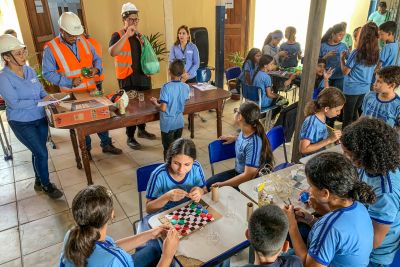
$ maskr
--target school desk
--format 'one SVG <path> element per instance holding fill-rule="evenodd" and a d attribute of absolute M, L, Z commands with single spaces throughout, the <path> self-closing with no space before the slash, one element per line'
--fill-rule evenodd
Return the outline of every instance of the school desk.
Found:
<path fill-rule="evenodd" d="M 203 229 L 197 231 L 181 239 L 175 257 L 176 260 L 180 266 L 214 266 L 249 246 L 249 242 L 244 235 L 247 228 L 247 203 L 250 201 L 238 191 L 231 187 L 222 187 L 217 190 L 219 190 L 219 201 L 215 202 L 211 200 L 211 193 L 205 194 L 202 198 L 206 203 L 222 215 L 219 219 L 206 225 Z M 159 217 L 189 203 L 189 201 L 183 204 L 171 209 L 152 216 L 149 220 L 149 225 L 153 228 L 161 224 Z"/>
<path fill-rule="evenodd" d="M 342 154 L 343 154 L 343 150 L 340 144 L 336 145 L 335 145 L 326 149 L 310 155 L 302 158 L 299 160 L 302 164 L 306 164 L 310 159 L 319 154 L 326 152 L 336 152 Z"/>
<path fill-rule="evenodd" d="M 70 133 L 71 141 L 73 146 L 78 170 L 82 168 L 81 159 L 79 154 L 78 145 L 81 151 L 83 165 L 87 180 L 88 185 L 93 184 L 91 173 L 89 160 L 85 142 L 85 136 L 96 133 L 131 126 L 138 125 L 153 121 L 159 120 L 159 112 L 150 101 L 151 97 L 159 98 L 160 94 L 160 89 L 144 90 L 144 101 L 140 102 L 138 98 L 130 99 L 129 104 L 126 108 L 126 113 L 123 115 L 117 115 L 110 118 L 66 127 L 63 129 L 70 129 Z M 217 134 L 216 138 L 222 135 L 222 118 L 223 104 L 224 100 L 230 97 L 231 93 L 225 90 L 218 88 L 218 89 L 202 91 L 192 88 L 194 95 L 186 102 L 184 114 L 193 114 L 197 112 L 213 109 L 216 109 Z M 192 126 L 191 131 L 191 137 L 194 138 L 194 131 Z"/>

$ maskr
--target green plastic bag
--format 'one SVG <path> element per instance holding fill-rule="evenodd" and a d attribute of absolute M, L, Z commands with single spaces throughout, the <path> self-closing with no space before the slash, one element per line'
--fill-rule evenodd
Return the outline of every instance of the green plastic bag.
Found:
<path fill-rule="evenodd" d="M 148 40 L 143 34 L 142 36 L 143 44 L 141 56 L 141 66 L 144 73 L 144 74 L 148 75 L 152 75 L 158 73 L 160 70 L 160 65 L 157 57 L 152 47 L 152 46 Z"/>

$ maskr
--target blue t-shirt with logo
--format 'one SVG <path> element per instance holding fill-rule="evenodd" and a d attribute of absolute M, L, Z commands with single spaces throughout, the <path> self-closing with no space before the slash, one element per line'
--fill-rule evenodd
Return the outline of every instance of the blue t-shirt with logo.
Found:
<path fill-rule="evenodd" d="M 344 77 L 343 90 L 344 94 L 351 95 L 360 95 L 368 93 L 370 89 L 376 64 L 369 66 L 366 65 L 361 62 L 358 62 L 356 58 L 358 51 L 356 48 L 350 54 L 346 62 L 346 67 L 351 69 L 350 73 Z"/>
<path fill-rule="evenodd" d="M 389 42 L 391 43 L 386 43 L 381 52 L 380 53 L 380 61 L 383 67 L 389 66 L 396 65 L 396 62 L 398 54 L 399 46 L 397 42 Z"/>
<path fill-rule="evenodd" d="M 328 131 L 325 122 L 322 122 L 315 114 L 309 116 L 304 120 L 300 133 L 300 140 L 306 139 L 310 141 L 311 144 L 314 144 L 328 138 Z"/>
<path fill-rule="evenodd" d="M 362 115 L 376 118 L 384 120 L 387 124 L 393 127 L 399 125 L 400 115 L 400 97 L 396 94 L 395 98 L 389 101 L 383 101 L 378 98 L 378 94 L 375 92 L 369 92 L 364 98 L 362 106 Z"/>
<path fill-rule="evenodd" d="M 243 173 L 246 166 L 257 168 L 261 167 L 260 166 L 260 161 L 262 146 L 262 139 L 258 135 L 254 133 L 246 137 L 243 134 L 243 132 L 240 132 L 237 138 L 235 145 L 236 158 L 235 161 L 235 170 L 239 173 Z"/>
<path fill-rule="evenodd" d="M 362 180 L 372 187 L 377 199 L 375 203 L 367 205 L 368 212 L 372 220 L 376 223 L 386 225 L 390 225 L 390 230 L 389 230 L 380 246 L 372 251 L 370 258 L 371 261 L 379 264 L 386 265 L 391 264 L 397 251 L 400 247 L 400 171 L 399 167 L 396 171 L 390 172 L 386 175 L 370 175 L 363 169 L 359 169 L 359 175 Z"/>
<path fill-rule="evenodd" d="M 261 109 L 270 107 L 273 101 L 273 99 L 272 99 L 267 96 L 266 90 L 269 86 L 270 90 L 272 90 L 272 80 L 270 76 L 266 73 L 263 71 L 258 71 L 253 81 L 253 85 L 258 87 L 261 88 Z"/>
<path fill-rule="evenodd" d="M 367 209 L 359 202 L 355 201 L 351 206 L 345 208 L 341 208 L 328 213 L 319 219 L 313 226 L 308 237 L 308 253 L 314 260 L 323 265 L 328 266 L 342 267 L 357 266 L 367 266 L 369 262 L 369 257 L 373 247 L 373 227 Z"/>
<path fill-rule="evenodd" d="M 184 121 L 183 114 L 185 103 L 189 99 L 190 89 L 189 85 L 180 81 L 174 81 L 176 80 L 165 83 L 161 89 L 160 96 L 160 103 L 167 103 L 167 108 L 165 112 L 160 111 L 160 128 L 162 132 L 167 133 L 172 130 L 180 129 L 184 127 Z"/>
<path fill-rule="evenodd" d="M 320 57 L 321 58 L 331 51 L 335 51 L 337 55 L 328 58 L 326 61 L 326 69 L 332 68 L 335 70 L 334 71 L 330 79 L 334 80 L 335 79 L 343 79 L 343 73 L 341 69 L 340 60 L 341 52 L 345 51 L 347 52 L 348 50 L 347 45 L 343 43 L 339 43 L 335 45 L 331 45 L 326 42 L 321 43 L 319 58 Z"/>
<path fill-rule="evenodd" d="M 199 162 L 195 160 L 190 171 L 186 175 L 182 181 L 178 182 L 170 175 L 167 164 L 161 165 L 154 170 L 151 175 L 147 186 L 146 193 L 146 198 L 152 200 L 156 199 L 160 197 L 169 191 L 173 189 L 181 189 L 188 192 L 194 187 L 198 187 L 202 188 L 206 185 L 204 173 L 202 168 Z M 180 201 L 175 202 L 169 201 L 163 209 L 166 210 L 174 207 L 185 202 L 189 201 L 189 198 L 185 198 Z"/>
<path fill-rule="evenodd" d="M 298 63 L 298 55 L 301 50 L 300 44 L 297 42 L 290 44 L 288 42 L 284 42 L 281 46 L 280 44 L 280 51 L 284 51 L 288 52 L 288 57 L 284 59 L 281 59 L 280 66 L 287 68 L 288 67 L 297 67 Z"/>

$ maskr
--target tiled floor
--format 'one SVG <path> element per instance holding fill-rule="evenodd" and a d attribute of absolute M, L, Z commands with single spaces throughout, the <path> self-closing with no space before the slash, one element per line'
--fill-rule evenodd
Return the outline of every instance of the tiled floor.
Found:
<path fill-rule="evenodd" d="M 72 201 L 76 193 L 86 186 L 84 171 L 76 168 L 75 161 L 68 131 L 56 129 L 50 130 L 58 149 L 52 149 L 49 145 L 49 164 L 51 175 L 51 180 L 64 191 L 64 196 L 58 200 L 52 200 L 42 193 L 38 193 L 33 190 L 34 176 L 31 163 L 31 154 L 15 137 L 5 122 L 14 153 L 12 161 L 4 161 L 1 150 L 0 167 L 0 267 L 33 266 L 57 266 L 59 256 L 65 232 L 74 224 L 70 209 Z M 115 240 L 132 234 L 132 223 L 138 216 L 138 194 L 136 190 L 136 181 L 135 172 L 138 167 L 154 162 L 160 162 L 162 158 L 162 149 L 159 130 L 159 122 L 148 123 L 147 130 L 158 135 L 156 141 L 138 139 L 143 146 L 142 151 L 135 151 L 126 146 L 125 128 L 111 131 L 111 135 L 115 146 L 123 149 L 124 154 L 116 156 L 102 153 L 99 145 L 99 140 L 96 135 L 92 135 L 93 148 L 92 153 L 94 160 L 91 164 L 92 176 L 95 184 L 102 184 L 111 190 L 114 194 L 115 212 L 116 216 L 109 228 L 109 233 Z M 198 151 L 198 157 L 208 178 L 212 174 L 208 160 L 207 144 L 216 138 L 216 114 L 207 111 L 200 114 L 208 121 L 204 123 L 195 117 L 195 141 Z M 225 106 L 225 111 L 223 119 L 223 134 L 236 133 L 233 124 L 233 108 L 239 105 L 239 101 L 228 100 Z M 245 252 L 233 257 L 231 266 L 237 266 L 246 261 Z M 217 172 L 232 168 L 234 162 L 230 160 L 216 165 Z M 277 163 L 282 161 L 282 151 L 278 149 L 275 155 Z M 188 138 L 189 132 L 185 129 L 183 135 Z"/>

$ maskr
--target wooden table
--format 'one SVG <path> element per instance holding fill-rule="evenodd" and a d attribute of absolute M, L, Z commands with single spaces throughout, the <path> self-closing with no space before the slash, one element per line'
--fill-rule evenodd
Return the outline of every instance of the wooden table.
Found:
<path fill-rule="evenodd" d="M 342 154 L 343 154 L 343 150 L 340 144 L 333 146 L 328 148 L 324 150 L 322 150 L 318 152 L 307 156 L 300 159 L 300 163 L 305 164 L 312 158 L 317 155 L 326 152 L 336 152 Z"/>
<path fill-rule="evenodd" d="M 131 99 L 124 115 L 119 115 L 106 119 L 65 127 L 65 129 L 70 129 L 70 135 L 75 155 L 78 170 L 82 168 L 78 147 L 78 142 L 81 151 L 83 166 L 84 167 L 88 185 L 93 184 L 91 173 L 89 160 L 85 142 L 85 136 L 96 133 L 131 126 L 142 124 L 153 121 L 159 120 L 159 112 L 149 100 L 151 97 L 155 97 L 159 98 L 160 93 L 160 89 L 153 89 L 142 92 L 144 93 L 145 101 L 139 102 L 138 98 Z M 184 114 L 193 114 L 197 112 L 213 109 L 216 109 L 217 119 L 217 139 L 222 133 L 222 121 L 223 101 L 230 97 L 231 93 L 220 88 L 213 90 L 201 91 L 193 87 L 194 95 L 187 102 L 185 106 Z M 194 131 L 192 126 L 191 129 L 191 137 L 194 138 Z"/>
<path fill-rule="evenodd" d="M 244 235 L 247 228 L 247 204 L 249 200 L 239 192 L 231 187 L 221 187 L 219 191 L 220 198 L 218 202 L 211 201 L 211 193 L 205 194 L 202 199 L 223 216 L 221 218 L 207 225 L 202 229 L 197 231 L 186 237 L 181 239 L 175 258 L 181 266 L 214 266 L 249 246 L 249 242 Z M 159 216 L 164 215 L 179 207 L 187 204 L 187 202 L 175 208 L 165 211 L 155 215 L 149 219 L 149 223 L 152 228 L 156 227 L 160 225 Z"/>

